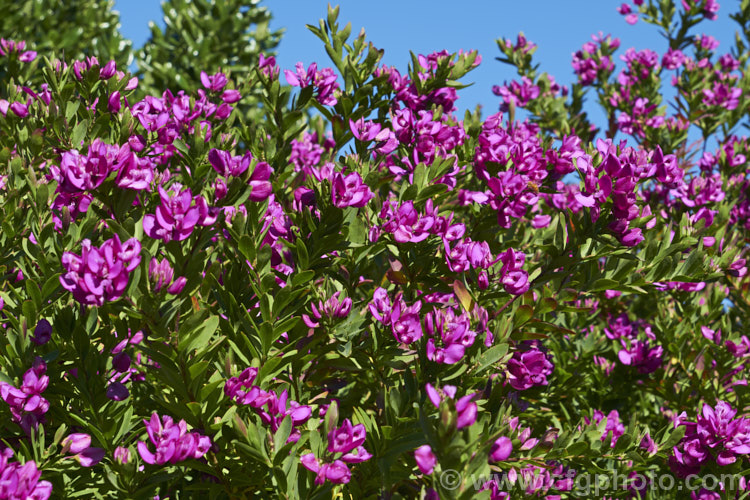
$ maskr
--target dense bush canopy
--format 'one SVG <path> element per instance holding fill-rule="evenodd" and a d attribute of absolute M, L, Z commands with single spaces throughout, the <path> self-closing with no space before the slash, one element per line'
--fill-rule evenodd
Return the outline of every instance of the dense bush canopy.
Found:
<path fill-rule="evenodd" d="M 750 0 L 741 1 L 735 45 L 724 51 L 700 30 L 719 10 L 714 0 L 638 1 L 619 7 L 628 22 L 649 22 L 665 33 L 666 46 L 652 50 L 623 49 L 615 36 L 598 34 L 573 55 L 574 83 L 563 86 L 533 63 L 536 46 L 524 37 L 497 40 L 501 59 L 518 70 L 518 79 L 495 86 L 500 112 L 457 114 L 455 102 L 481 58 L 475 51 L 414 55 L 408 69 L 381 66 L 382 51 L 339 21 L 336 7 L 313 30 L 332 59 L 280 69 L 272 56 L 253 50 L 238 70 L 180 59 L 179 70 L 192 91 L 151 88 L 178 82 L 180 75 L 151 76 L 145 97 L 119 59 L 68 58 L 18 39 L 0 43 L 0 320 L 5 334 L 0 342 L 0 498 L 493 498 L 739 498 L 746 494 L 750 447 L 750 396 L 746 374 L 750 301 L 746 259 L 750 221 L 748 127 Z M 586 99 L 597 99 L 607 123 L 594 124 L 584 111 Z M 192 31 L 176 22 L 167 28 L 187 38 Z M 153 54 L 169 47 L 155 32 Z"/>

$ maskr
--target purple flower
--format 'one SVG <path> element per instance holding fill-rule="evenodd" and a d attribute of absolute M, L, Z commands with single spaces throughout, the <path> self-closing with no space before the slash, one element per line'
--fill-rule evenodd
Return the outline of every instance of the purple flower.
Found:
<path fill-rule="evenodd" d="M 37 51 L 25 51 L 26 43 L 25 41 L 20 41 L 16 42 L 12 40 L 8 40 L 0 38 L 0 55 L 5 56 L 9 56 L 13 54 L 18 54 L 18 60 L 27 63 L 33 61 L 37 56 Z"/>
<path fill-rule="evenodd" d="M 205 88 L 212 92 L 220 92 L 226 85 L 228 81 L 225 74 L 220 72 L 210 76 L 204 71 L 201 71 L 200 75 L 200 79 Z"/>
<path fill-rule="evenodd" d="M 160 417 L 155 411 L 151 416 L 150 421 L 144 420 L 149 439 L 155 447 L 155 452 L 151 451 L 145 441 L 139 441 L 137 447 L 139 454 L 145 463 L 162 465 L 168 463 L 175 464 L 191 458 L 198 459 L 204 456 L 211 447 L 211 439 L 195 431 L 188 432 L 185 420 L 181 420 L 176 423 L 168 416 Z"/>
<path fill-rule="evenodd" d="M 610 446 L 614 448 L 619 437 L 623 435 L 625 431 L 625 428 L 619 418 L 619 413 L 615 410 L 610 411 L 608 415 L 605 416 L 600 410 L 594 410 L 593 416 L 593 420 L 596 425 L 600 424 L 602 420 L 606 419 L 605 428 L 601 437 L 601 441 L 605 441 L 611 434 L 611 441 Z M 588 417 L 583 417 L 587 425 L 592 421 Z"/>
<path fill-rule="evenodd" d="M 424 474 L 428 475 L 432 473 L 437 462 L 437 458 L 429 445 L 422 445 L 414 451 L 414 456 L 420 471 Z"/>
<path fill-rule="evenodd" d="M 211 225 L 216 219 L 212 217 L 204 199 L 200 195 L 193 197 L 189 187 L 177 192 L 174 188 L 170 194 L 160 185 L 159 191 L 161 203 L 156 210 L 155 215 L 148 214 L 144 216 L 143 221 L 144 232 L 151 238 L 164 240 L 165 242 L 174 241 L 181 241 L 188 238 L 196 225 Z"/>
<path fill-rule="evenodd" d="M 115 75 L 116 71 L 116 63 L 114 60 L 110 60 L 105 66 L 101 68 L 99 74 L 99 78 L 103 80 L 107 80 L 111 78 Z"/>
<path fill-rule="evenodd" d="M 304 467 L 316 474 L 315 484 L 320 485 L 328 480 L 335 484 L 347 484 L 351 479 L 351 473 L 347 465 L 342 460 L 335 460 L 331 463 L 322 463 L 313 453 L 309 453 L 299 458 Z"/>
<path fill-rule="evenodd" d="M 0 451 L 0 493 L 3 497 L 8 499 L 39 500 L 47 500 L 50 496 L 52 492 L 52 484 L 47 481 L 39 481 L 41 474 L 33 460 L 26 461 L 23 465 L 17 462 L 8 462 L 14 453 L 12 449 L 5 448 Z"/>
<path fill-rule="evenodd" d="M 135 190 L 148 190 L 155 178 L 153 160 L 147 157 L 142 158 L 137 156 L 133 151 L 125 152 L 126 148 L 131 149 L 130 145 L 126 144 L 122 148 L 118 156 L 120 160 L 119 164 L 120 166 L 116 182 L 119 187 Z"/>
<path fill-rule="evenodd" d="M 312 63 L 306 71 L 302 62 L 298 62 L 295 66 L 295 72 L 288 70 L 284 70 L 284 74 L 287 81 L 291 86 L 298 86 L 302 88 L 309 86 L 313 83 L 317 69 L 317 63 Z"/>
<path fill-rule="evenodd" d="M 643 437 L 639 445 L 639 448 L 647 452 L 650 456 L 656 454 L 658 451 L 658 447 L 648 432 L 643 436 Z"/>
<path fill-rule="evenodd" d="M 494 442 L 492 447 L 490 451 L 490 455 L 489 457 L 491 461 L 495 462 L 507 460 L 512 452 L 513 448 L 511 439 L 505 436 L 501 436 Z"/>
<path fill-rule="evenodd" d="M 430 337 L 427 343 L 427 358 L 438 363 L 455 364 L 464 356 L 465 349 L 473 344 L 477 333 L 471 329 L 469 315 L 464 311 L 460 315 L 456 314 L 453 307 L 442 309 L 435 309 L 425 315 L 425 327 Z M 442 347 L 436 347 L 436 340 L 440 340 Z"/>
<path fill-rule="evenodd" d="M 284 70 L 285 76 L 289 85 L 304 88 L 313 85 L 317 92 L 316 98 L 322 105 L 331 106 L 337 104 L 337 98 L 333 95 L 338 88 L 337 77 L 332 68 L 317 69 L 317 63 L 312 63 L 306 71 L 302 62 L 298 62 L 295 66 L 295 71 Z"/>
<path fill-rule="evenodd" d="M 29 115 L 28 106 L 19 102 L 14 102 L 10 104 L 9 109 L 15 114 L 21 118 L 25 118 Z"/>
<path fill-rule="evenodd" d="M 507 367 L 507 375 L 510 385 L 515 389 L 521 391 L 536 386 L 548 384 L 547 377 L 553 373 L 554 366 L 549 360 L 547 355 L 540 349 L 538 343 L 531 341 L 524 341 L 520 346 L 523 350 L 516 351 L 508 362 Z"/>
<path fill-rule="evenodd" d="M 39 423 L 44 421 L 44 414 L 49 410 L 49 402 L 41 396 L 49 384 L 49 378 L 46 374 L 46 363 L 38 356 L 34 361 L 31 368 L 25 372 L 20 389 L 5 382 L 0 382 L 0 396 L 10 407 L 12 420 L 21 426 L 26 433 L 30 434 L 32 428 L 37 429 Z"/>
<path fill-rule="evenodd" d="M 252 201 L 259 202 L 264 201 L 272 195 L 272 185 L 269 180 L 273 170 L 267 162 L 259 162 L 255 167 L 249 179 L 249 184 L 252 189 L 249 198 Z"/>
<path fill-rule="evenodd" d="M 328 436 L 328 446 L 327 448 L 330 453 L 336 453 L 338 452 L 346 454 L 353 449 L 357 448 L 364 443 L 366 434 L 364 424 L 352 425 L 349 419 L 345 419 L 341 426 L 331 431 Z"/>
<path fill-rule="evenodd" d="M 176 279 L 167 289 L 167 293 L 174 295 L 179 295 L 184 288 L 187 282 L 187 277 L 181 276 Z"/>
<path fill-rule="evenodd" d="M 60 165 L 61 182 L 59 187 L 60 191 L 71 193 L 94 190 L 101 185 L 111 172 L 118 169 L 126 160 L 130 160 L 130 148 L 107 144 L 96 138 L 89 147 L 88 153 L 84 156 L 76 150 L 67 151 L 63 153 Z"/>
<path fill-rule="evenodd" d="M 663 352 L 663 348 L 660 346 L 650 348 L 648 340 L 644 341 L 636 340 L 631 341 L 629 348 L 624 338 L 621 342 L 624 348 L 618 352 L 618 359 L 625 365 L 636 367 L 640 374 L 647 374 L 656 371 L 661 365 Z"/>
<path fill-rule="evenodd" d="M 61 453 L 71 453 L 76 460 L 84 467 L 90 467 L 99 463 L 103 458 L 105 453 L 105 449 L 99 448 L 91 447 L 91 435 L 80 433 L 75 433 L 69 435 L 61 441 L 62 447 Z"/>
<path fill-rule="evenodd" d="M 460 429 L 464 427 L 472 425 L 476 422 L 477 414 L 477 405 L 472 401 L 478 394 L 474 394 L 466 395 L 460 398 L 455 402 L 456 417 L 456 428 Z M 449 399 L 454 399 L 456 394 L 456 386 L 446 385 L 440 390 L 427 383 L 425 387 L 428 397 L 432 404 L 438 409 L 442 401 Z"/>
<path fill-rule="evenodd" d="M 117 446 L 113 454 L 115 462 L 116 462 L 122 465 L 125 465 L 129 463 L 131 458 L 130 450 L 127 448 Z"/>
<path fill-rule="evenodd" d="M 719 106 L 728 110 L 735 110 L 739 105 L 739 99 L 742 94 L 742 89 L 738 87 L 730 87 L 726 84 L 716 81 L 713 85 L 712 90 L 706 89 L 701 90 L 704 96 L 702 103 L 708 106 Z"/>
<path fill-rule="evenodd" d="M 102 306 L 104 302 L 117 300 L 121 296 L 128 284 L 130 274 L 140 263 L 140 244 L 134 237 L 122 244 L 116 234 L 112 238 L 99 247 L 94 247 L 88 239 L 82 241 L 82 252 L 80 256 L 70 252 L 63 252 L 62 263 L 66 271 L 60 278 L 62 286 L 73 294 L 74 299 L 85 305 L 93 305 Z"/>
<path fill-rule="evenodd" d="M 271 56 L 267 57 L 261 53 L 259 56 L 259 60 L 258 67 L 264 75 L 268 78 L 273 79 L 277 78 L 279 73 L 279 69 L 276 63 L 275 57 Z"/>
<path fill-rule="evenodd" d="M 42 318 L 37 324 L 34 330 L 34 333 L 31 339 L 35 344 L 39 345 L 43 345 L 47 343 L 51 338 L 52 330 L 52 326 L 47 319 Z"/>
<path fill-rule="evenodd" d="M 700 472 L 702 466 L 712 460 L 722 467 L 735 462 L 739 455 L 745 455 L 750 454 L 750 418 L 743 416 L 735 419 L 737 411 L 724 401 L 718 401 L 713 408 L 705 403 L 695 423 L 679 420 L 675 425 L 683 425 L 687 427 L 686 434 L 680 443 L 673 448 L 673 454 L 670 458 L 669 464 L 673 471 L 682 477 Z"/>
<path fill-rule="evenodd" d="M 521 295 L 530 289 L 530 284 L 528 278 L 528 273 L 522 269 L 525 261 L 525 255 L 510 248 L 499 256 L 500 260 L 503 264 L 501 272 L 501 282 L 507 293 L 515 295 Z"/>
<path fill-rule="evenodd" d="M 173 270 L 167 258 L 160 261 L 153 257 L 149 266 L 149 277 L 153 284 L 154 291 L 157 292 L 165 286 L 167 286 L 173 281 Z"/>
<path fill-rule="evenodd" d="M 214 148 L 210 150 L 208 157 L 209 161 L 215 170 L 221 175 L 226 177 L 231 176 L 239 176 L 246 171 L 253 156 L 248 152 L 241 156 L 233 156 L 227 151 L 218 150 Z"/>
<path fill-rule="evenodd" d="M 352 207 L 364 207 L 374 196 L 368 185 L 363 183 L 362 179 L 358 173 L 354 172 L 344 176 L 341 172 L 336 172 L 331 180 L 332 188 L 332 201 L 335 206 L 339 208 Z"/>
<path fill-rule="evenodd" d="M 162 288 L 167 287 L 167 292 L 174 295 L 178 295 L 184 287 L 187 281 L 185 277 L 178 277 L 173 283 L 173 270 L 167 259 L 159 261 L 153 257 L 149 266 L 149 278 L 153 285 L 153 290 L 158 293 Z"/>
<path fill-rule="evenodd" d="M 365 442 L 366 432 L 363 424 L 352 425 L 349 419 L 345 419 L 341 426 L 331 430 L 328 436 L 328 444 L 327 449 L 329 453 L 334 454 L 342 453 L 341 459 L 336 459 L 329 463 L 324 463 L 311 453 L 301 456 L 301 462 L 306 468 L 316 473 L 316 484 L 323 484 L 327 479 L 335 484 L 349 483 L 351 476 L 347 463 L 359 463 L 369 460 L 373 456 L 361 445 Z"/>
<path fill-rule="evenodd" d="M 114 381 L 109 384 L 106 391 L 106 397 L 111 400 L 116 401 L 123 401 L 129 397 L 130 393 L 128 389 L 123 383 L 118 381 Z"/>
<path fill-rule="evenodd" d="M 234 89 L 226 90 L 222 93 L 222 100 L 227 104 L 232 104 L 237 102 L 241 99 L 241 95 L 239 91 Z"/>
<path fill-rule="evenodd" d="M 253 384 L 258 372 L 257 368 L 250 367 L 243 370 L 239 377 L 233 377 L 227 380 L 224 389 L 225 395 L 238 404 L 249 405 L 259 413 L 264 424 L 270 425 L 272 432 L 276 432 L 286 416 L 290 416 L 293 426 L 303 425 L 310 417 L 312 412 L 310 407 L 288 399 L 288 395 L 285 389 L 280 395 L 262 390 L 259 386 Z M 286 442 L 296 442 L 300 436 L 299 429 L 293 429 Z"/>
<path fill-rule="evenodd" d="M 319 320 L 323 319 L 324 315 L 327 318 L 345 318 L 351 310 L 352 304 L 351 298 L 347 297 L 339 301 L 340 292 L 335 292 L 324 304 L 322 300 L 318 302 L 318 307 L 315 306 L 315 303 L 311 303 L 312 315 L 315 320 L 305 313 L 301 316 L 306 325 L 311 328 L 316 328 L 320 326 Z"/>

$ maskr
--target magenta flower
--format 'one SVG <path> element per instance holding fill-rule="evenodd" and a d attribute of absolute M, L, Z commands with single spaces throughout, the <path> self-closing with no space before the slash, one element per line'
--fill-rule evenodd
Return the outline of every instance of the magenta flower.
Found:
<path fill-rule="evenodd" d="M 414 456 L 417 464 L 421 472 L 426 475 L 432 474 L 434 468 L 437 463 L 437 458 L 429 445 L 422 445 L 414 451 Z"/>
<path fill-rule="evenodd" d="M 334 94 L 338 88 L 337 77 L 332 68 L 317 69 L 317 63 L 312 63 L 306 71 L 302 62 L 298 62 L 295 66 L 295 71 L 284 70 L 285 76 L 289 85 L 303 88 L 314 85 L 316 91 L 316 98 L 322 105 L 331 106 L 337 104 L 337 99 Z"/>
<path fill-rule="evenodd" d="M 119 170 L 116 183 L 119 187 L 140 191 L 149 189 L 155 177 L 153 160 L 147 157 L 142 158 L 137 156 L 134 151 L 130 151 L 131 146 L 127 144 L 122 147 L 118 156 L 119 160 Z"/>
<path fill-rule="evenodd" d="M 225 177 L 232 176 L 239 176 L 246 171 L 253 156 L 248 152 L 241 156 L 233 156 L 227 151 L 218 150 L 214 148 L 209 151 L 208 159 L 216 172 Z"/>
<path fill-rule="evenodd" d="M 625 431 L 625 427 L 620 420 L 617 410 L 610 411 L 606 416 L 599 410 L 594 410 L 593 415 L 594 424 L 599 424 L 606 419 L 605 428 L 601 436 L 601 441 L 605 441 L 609 437 L 611 438 L 610 447 L 614 448 L 619 437 L 623 435 Z M 587 425 L 591 423 L 591 420 L 587 417 L 583 417 Z"/>
<path fill-rule="evenodd" d="M 650 347 L 648 340 L 644 341 L 636 340 L 631 341 L 629 347 L 625 340 L 620 340 L 624 348 L 618 352 L 618 358 L 622 364 L 636 367 L 640 374 L 647 374 L 655 371 L 661 366 L 662 360 L 663 350 L 662 346 Z"/>
<path fill-rule="evenodd" d="M 477 405 L 472 401 L 478 394 L 474 394 L 466 395 L 458 399 L 455 403 L 455 408 L 457 417 L 456 424 L 457 429 L 472 425 L 476 422 L 477 414 Z M 442 400 L 454 399 L 456 394 L 456 386 L 444 385 L 441 389 L 437 389 L 427 382 L 425 388 L 429 399 L 434 406 L 439 409 Z"/>
<path fill-rule="evenodd" d="M 530 289 L 530 284 L 528 278 L 528 273 L 522 269 L 525 261 L 525 255 L 510 248 L 507 251 L 500 255 L 500 259 L 503 264 L 501 272 L 501 282 L 508 293 L 515 295 L 521 295 Z"/>
<path fill-rule="evenodd" d="M 84 156 L 76 150 L 67 151 L 63 153 L 60 165 L 61 182 L 59 187 L 60 191 L 71 193 L 94 190 L 101 185 L 110 173 L 120 168 L 123 163 L 130 159 L 130 149 L 126 147 L 121 148 L 115 145 L 107 144 L 96 138 L 89 147 L 88 153 Z"/>
<path fill-rule="evenodd" d="M 276 63 L 275 57 L 271 56 L 267 57 L 261 53 L 259 56 L 259 60 L 258 67 L 264 75 L 268 78 L 273 79 L 277 78 L 279 73 L 279 69 Z"/>
<path fill-rule="evenodd" d="M 228 82 L 225 74 L 220 72 L 209 76 L 205 71 L 201 71 L 200 76 L 201 82 L 205 88 L 212 92 L 221 92 Z"/>
<path fill-rule="evenodd" d="M 107 80 L 111 78 L 115 75 L 116 71 L 116 62 L 113 60 L 111 60 L 101 68 L 99 74 L 99 78 L 103 80 Z"/>
<path fill-rule="evenodd" d="M 32 428 L 37 429 L 39 423 L 44 421 L 44 416 L 49 408 L 49 403 L 42 395 L 49 383 L 49 378 L 46 374 L 47 365 L 41 358 L 36 357 L 31 368 L 25 372 L 21 387 L 17 388 L 7 382 L 0 382 L 0 397 L 9 405 L 12 419 L 16 423 L 29 435 Z"/>
<path fill-rule="evenodd" d="M 507 368 L 507 375 L 508 381 L 513 388 L 520 391 L 536 386 L 548 384 L 547 376 L 552 374 L 554 366 L 549 360 L 547 355 L 540 349 L 538 343 L 531 341 L 523 341 L 520 346 L 520 350 L 514 352 L 513 357 L 508 361 Z"/>
<path fill-rule="evenodd" d="M 204 456 L 211 447 L 211 441 L 209 437 L 202 435 L 196 431 L 188 432 L 185 420 L 174 423 L 171 417 L 167 416 L 159 417 L 155 411 L 149 421 L 144 420 L 149 439 L 155 447 L 155 452 L 151 451 L 145 441 L 138 441 L 137 448 L 140 456 L 145 463 L 162 465 L 166 463 L 175 464 L 191 458 L 198 459 Z"/>
<path fill-rule="evenodd" d="M 91 436 L 83 433 L 75 433 L 69 435 L 61 441 L 62 447 L 61 453 L 69 453 L 84 467 L 90 467 L 99 463 L 103 458 L 105 453 L 105 449 L 91 447 Z"/>
<path fill-rule="evenodd" d="M 670 468 L 681 477 L 700 472 L 702 466 L 714 461 L 718 466 L 725 466 L 736 462 L 741 456 L 750 454 L 750 419 L 746 416 L 736 417 L 737 411 L 724 401 L 718 401 L 714 408 L 703 402 L 702 412 L 698 414 L 696 423 L 681 421 L 675 424 L 687 427 L 686 434 L 679 444 L 673 448 L 673 454 L 669 460 Z"/>
<path fill-rule="evenodd" d="M 159 191 L 161 203 L 156 210 L 155 215 L 148 214 L 144 216 L 143 221 L 144 232 L 151 238 L 164 240 L 165 242 L 174 241 L 181 241 L 189 237 L 196 225 L 208 226 L 214 223 L 216 218 L 212 211 L 208 208 L 204 198 L 200 195 L 193 197 L 189 187 L 177 192 L 178 187 L 174 185 L 170 194 L 160 186 Z"/>
<path fill-rule="evenodd" d="M 312 315 L 312 319 L 308 314 L 303 314 L 302 318 L 306 325 L 311 328 L 316 328 L 320 326 L 320 320 L 324 318 L 344 318 L 348 316 L 352 306 L 352 302 L 351 298 L 347 297 L 339 301 L 340 292 L 335 292 L 324 304 L 322 300 L 318 302 L 317 308 L 315 303 L 311 303 Z"/>
<path fill-rule="evenodd" d="M 313 453 L 309 453 L 302 456 L 300 460 L 303 466 L 316 474 L 315 484 L 320 485 L 328 480 L 335 484 L 347 484 L 351 479 L 351 473 L 346 463 L 340 460 L 334 460 L 331 464 L 321 462 L 321 460 L 317 459 Z"/>
<path fill-rule="evenodd" d="M 62 286 L 73 294 L 74 299 L 85 305 L 93 305 L 102 306 L 104 302 L 117 300 L 127 287 L 130 273 L 140 264 L 140 244 L 134 237 L 121 244 L 118 235 L 114 236 L 99 247 L 92 246 L 90 240 L 86 239 L 82 243 L 82 252 L 80 256 L 70 252 L 63 252 L 62 263 L 66 271 L 60 278 Z"/>
<path fill-rule="evenodd" d="M 233 377 L 227 380 L 224 389 L 225 394 L 236 403 L 251 406 L 260 416 L 263 423 L 270 426 L 272 432 L 276 432 L 286 416 L 290 417 L 294 426 L 299 426 L 305 423 L 310 418 L 312 411 L 310 407 L 289 399 L 286 389 L 277 395 L 273 392 L 268 392 L 253 384 L 258 372 L 257 368 L 250 367 L 243 370 L 239 377 Z M 299 429 L 293 429 L 286 442 L 296 442 L 301 435 Z"/>
<path fill-rule="evenodd" d="M 21 41 L 17 42 L 0 38 L 0 56 L 5 56 L 7 57 L 13 54 L 18 54 L 18 60 L 25 63 L 32 62 L 37 56 L 37 51 L 25 51 L 26 45 L 26 41 Z"/>
<path fill-rule="evenodd" d="M 463 358 L 466 348 L 472 346 L 477 333 L 471 329 L 469 316 L 465 311 L 457 315 L 453 307 L 442 309 L 434 309 L 425 315 L 425 328 L 429 336 L 426 349 L 428 359 L 437 363 L 454 364 Z M 438 340 L 441 347 L 436 346 Z"/>
<path fill-rule="evenodd" d="M 47 343 L 51 338 L 52 330 L 52 326 L 47 319 L 42 318 L 37 324 L 34 330 L 34 333 L 31 339 L 35 344 L 39 345 L 43 345 Z"/>
<path fill-rule="evenodd" d="M 512 442 L 510 438 L 504 436 L 500 436 L 494 443 L 490 451 L 489 457 L 491 461 L 496 462 L 507 460 L 511 454 L 513 449 Z"/>
<path fill-rule="evenodd" d="M 339 428 L 331 430 L 328 436 L 328 451 L 332 453 L 347 453 L 363 444 L 365 440 L 366 433 L 364 424 L 352 425 L 349 419 L 345 419 Z"/>
<path fill-rule="evenodd" d="M 742 89 L 737 87 L 731 87 L 726 84 L 718 82 L 714 82 L 712 89 L 703 89 L 702 92 L 704 96 L 702 103 L 708 106 L 719 106 L 729 110 L 735 110 L 739 105 L 739 99 L 742 94 Z"/>
<path fill-rule="evenodd" d="M 379 321 L 386 325 L 390 325 L 394 336 L 399 343 L 409 344 L 422 337 L 422 328 L 419 314 L 422 304 L 419 300 L 408 307 L 403 298 L 403 293 L 399 292 L 392 303 L 385 289 L 377 288 L 373 296 L 373 300 L 368 307 L 372 315 Z"/>
<path fill-rule="evenodd" d="M 333 176 L 331 181 L 332 187 L 332 201 L 335 206 L 339 208 L 352 207 L 364 207 L 374 196 L 368 185 L 363 182 L 359 174 L 355 172 L 345 175 L 337 171 Z"/>
<path fill-rule="evenodd" d="M 29 115 L 28 106 L 25 104 L 18 102 L 14 102 L 10 104 L 9 109 L 20 118 L 24 118 Z"/>
<path fill-rule="evenodd" d="M 131 458 L 130 450 L 127 448 L 117 446 L 114 451 L 113 455 L 115 462 L 116 462 L 122 465 L 125 465 L 129 463 Z"/>
<path fill-rule="evenodd" d="M 160 261 L 153 257 L 149 266 L 149 278 L 153 284 L 153 290 L 158 293 L 163 287 L 167 287 L 167 292 L 174 295 L 178 295 L 184 287 L 187 281 L 185 277 L 178 277 L 173 283 L 173 270 L 168 260 L 164 259 Z"/>
<path fill-rule="evenodd" d="M 335 456 L 340 453 L 344 454 L 328 464 L 315 457 L 314 453 L 309 453 L 301 457 L 301 464 L 316 474 L 315 484 L 323 484 L 327 479 L 335 484 L 341 484 L 348 483 L 351 478 L 351 472 L 346 464 L 360 463 L 368 460 L 373 457 L 362 445 L 365 440 L 366 431 L 362 424 L 354 425 L 346 418 L 339 428 L 331 430 L 328 436 L 327 451 Z"/>
<path fill-rule="evenodd" d="M 264 201 L 272 195 L 272 185 L 269 180 L 273 169 L 267 162 L 259 162 L 255 167 L 250 177 L 249 184 L 252 189 L 249 198 L 252 201 L 259 202 Z"/>
<path fill-rule="evenodd" d="M 12 449 L 8 448 L 3 448 L 0 452 L 0 494 L 3 498 L 25 500 L 46 500 L 51 496 L 52 490 L 52 484 L 47 481 L 39 481 L 41 474 L 33 460 L 29 460 L 22 465 L 17 462 L 8 462 L 14 453 Z"/>
<path fill-rule="evenodd" d="M 289 70 L 284 70 L 285 77 L 289 85 L 304 88 L 311 85 L 314 81 L 317 70 L 317 64 L 313 63 L 305 70 L 303 62 L 298 62 L 295 66 L 295 71 L 293 72 Z"/>

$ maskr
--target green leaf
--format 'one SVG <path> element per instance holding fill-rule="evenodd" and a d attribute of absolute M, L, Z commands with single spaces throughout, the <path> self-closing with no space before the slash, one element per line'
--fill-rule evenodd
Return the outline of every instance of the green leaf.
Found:
<path fill-rule="evenodd" d="M 496 345 L 485 351 L 477 358 L 478 366 L 473 372 L 479 374 L 487 367 L 494 364 L 507 354 L 508 350 L 508 343 L 503 343 L 505 344 Z"/>
<path fill-rule="evenodd" d="M 182 351 L 189 352 L 196 348 L 206 345 L 217 329 L 219 324 L 220 318 L 219 316 L 211 316 L 196 330 L 189 335 L 179 344 Z"/>

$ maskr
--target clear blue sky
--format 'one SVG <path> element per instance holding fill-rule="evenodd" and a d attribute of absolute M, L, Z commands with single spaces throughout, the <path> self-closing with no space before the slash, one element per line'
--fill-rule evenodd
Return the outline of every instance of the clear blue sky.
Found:
<path fill-rule="evenodd" d="M 405 70 L 409 60 L 409 52 L 426 53 L 442 50 L 477 49 L 483 58 L 482 65 L 467 76 L 475 85 L 461 91 L 457 105 L 462 111 L 481 103 L 485 116 L 496 112 L 500 100 L 491 93 L 492 86 L 515 77 L 513 69 L 495 60 L 499 53 L 495 41 L 499 37 L 515 39 L 516 33 L 523 31 L 528 39 L 538 44 L 536 58 L 541 70 L 553 74 L 561 85 L 573 82 L 571 55 L 596 32 L 612 33 L 623 41 L 618 55 L 631 46 L 637 49 L 650 48 L 662 53 L 667 45 L 655 28 L 640 21 L 634 26 L 628 25 L 615 10 L 621 2 L 609 0 L 398 0 L 381 0 L 377 2 L 362 0 L 341 0 L 339 21 L 344 23 L 351 21 L 354 35 L 364 26 L 369 39 L 379 48 L 385 49 L 384 63 Z M 277 53 L 277 60 L 282 68 L 292 68 L 298 60 L 308 64 L 315 61 L 326 66 L 329 61 L 321 43 L 304 25 L 315 24 L 326 15 L 328 2 L 319 0 L 277 0 L 261 2 L 273 13 L 272 29 L 286 29 Z M 116 8 L 120 11 L 123 35 L 134 41 L 134 47 L 139 48 L 149 37 L 149 22 L 154 21 L 163 26 L 160 2 L 156 0 L 116 0 Z M 722 41 L 719 52 L 728 51 L 737 25 L 727 16 L 737 8 L 738 0 L 722 0 L 719 21 L 704 21 L 698 29 Z"/>

